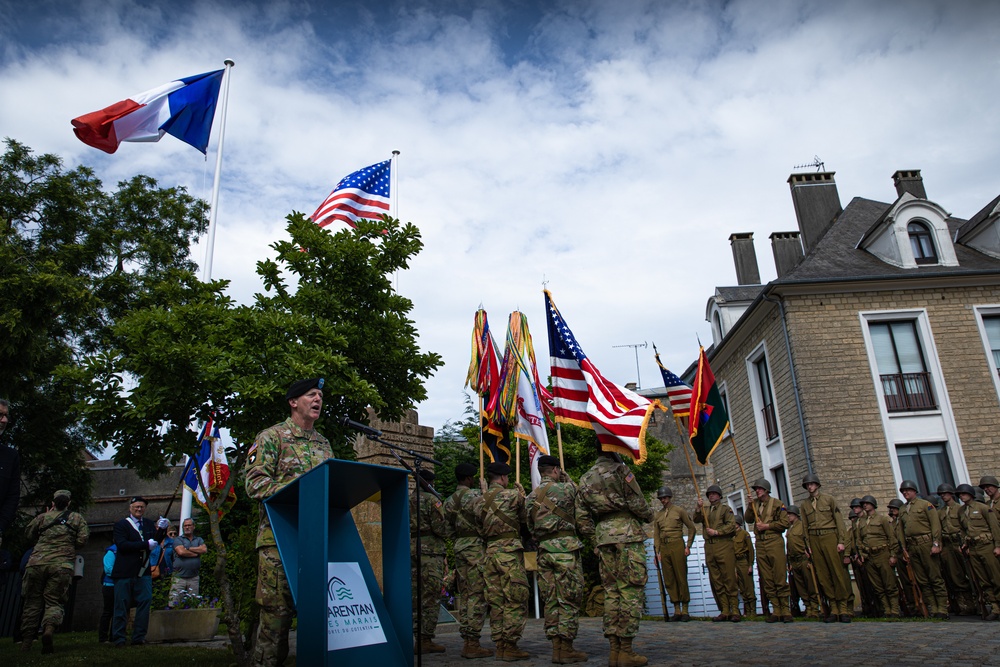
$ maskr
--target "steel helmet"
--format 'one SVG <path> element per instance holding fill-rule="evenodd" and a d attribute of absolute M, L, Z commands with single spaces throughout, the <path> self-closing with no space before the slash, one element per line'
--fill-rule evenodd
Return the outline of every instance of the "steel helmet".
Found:
<path fill-rule="evenodd" d="M 975 497 L 975 488 L 968 484 L 961 484 L 957 487 L 956 492 L 958 494 L 968 494 Z"/>
<path fill-rule="evenodd" d="M 767 480 L 763 478 L 759 478 L 755 480 L 751 486 L 752 489 L 761 488 L 770 493 L 772 488 L 771 483 Z"/>
<path fill-rule="evenodd" d="M 861 507 L 863 501 L 859 498 L 853 498 L 850 503 L 850 507 L 853 508 L 857 507 Z"/>
<path fill-rule="evenodd" d="M 899 488 L 900 491 L 908 490 L 919 491 L 917 484 L 911 480 L 904 480 L 901 484 Z"/>
<path fill-rule="evenodd" d="M 894 498 L 888 502 L 888 507 L 897 509 L 901 508 L 904 504 L 900 499 Z"/>
<path fill-rule="evenodd" d="M 862 505 L 867 503 L 872 505 L 873 507 L 877 508 L 878 506 L 876 499 L 871 495 L 867 495 L 861 498 Z"/>
<path fill-rule="evenodd" d="M 997 478 L 993 476 L 983 476 L 980 480 L 979 487 L 983 488 L 986 486 L 992 486 L 1000 488 L 1000 482 L 998 482 Z"/>
<path fill-rule="evenodd" d="M 667 486 L 661 486 L 657 493 L 657 498 L 672 497 L 673 495 L 672 490 Z"/>
<path fill-rule="evenodd" d="M 798 505 L 788 505 L 786 509 L 786 513 L 797 515 L 795 516 L 800 516 L 800 511 Z"/>
<path fill-rule="evenodd" d="M 710 485 L 706 491 L 706 496 L 709 494 L 716 493 L 721 497 L 723 494 L 721 487 L 718 485 L 714 484 Z"/>
<path fill-rule="evenodd" d="M 802 482 L 802 487 L 805 489 L 809 483 L 814 483 L 820 486 L 822 485 L 817 475 L 813 473 L 808 473 L 810 474 L 805 475 Z"/>
<path fill-rule="evenodd" d="M 941 483 L 937 488 L 936 493 L 940 495 L 944 493 L 955 494 L 957 490 L 951 484 L 945 483 Z"/>

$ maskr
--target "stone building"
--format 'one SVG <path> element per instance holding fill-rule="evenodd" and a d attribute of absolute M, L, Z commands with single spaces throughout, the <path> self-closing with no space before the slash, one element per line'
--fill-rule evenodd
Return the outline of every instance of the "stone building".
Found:
<path fill-rule="evenodd" d="M 896 199 L 889 203 L 856 197 L 843 208 L 832 172 L 792 174 L 788 179 L 799 230 L 770 234 L 778 278 L 761 286 L 751 233 L 730 236 L 739 286 L 717 288 L 706 307 L 715 342 L 707 354 L 730 413 L 732 434 L 749 479 L 764 476 L 785 502 L 801 502 L 806 494 L 800 483 L 806 473 L 815 472 L 841 504 L 870 492 L 883 505 L 894 496 L 902 479 L 915 479 L 923 493 L 933 493 L 939 483 L 977 482 L 981 474 L 998 474 L 1000 408 L 1000 196 L 966 220 L 952 216 L 942 205 L 928 198 L 919 170 L 895 172 Z M 715 475 L 734 506 L 745 504 L 746 491 L 729 438 L 711 458 Z M 684 377 L 690 384 L 693 368 Z"/>

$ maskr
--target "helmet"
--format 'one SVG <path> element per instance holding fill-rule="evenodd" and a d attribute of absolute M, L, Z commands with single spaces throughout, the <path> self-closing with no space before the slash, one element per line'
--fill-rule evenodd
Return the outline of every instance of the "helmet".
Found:
<path fill-rule="evenodd" d="M 968 494 L 974 496 L 976 495 L 975 490 L 976 489 L 969 484 L 961 484 L 957 487 L 956 492 L 958 494 Z"/>
<path fill-rule="evenodd" d="M 667 486 L 663 486 L 658 490 L 657 494 L 657 498 L 671 497 L 672 499 L 673 494 L 671 489 Z"/>
<path fill-rule="evenodd" d="M 709 494 L 716 493 L 721 497 L 723 494 L 721 487 L 718 485 L 714 484 L 709 486 L 706 492 L 706 496 Z"/>
<path fill-rule="evenodd" d="M 821 483 L 817 475 L 810 473 L 805 475 L 802 482 L 802 487 L 806 488 L 809 483 L 815 483 L 821 486 Z"/>
<path fill-rule="evenodd" d="M 800 511 L 798 506 L 794 505 L 788 505 L 786 509 L 786 513 L 797 515 L 795 516 L 800 516 Z"/>
<path fill-rule="evenodd" d="M 944 493 L 948 493 L 952 494 L 956 493 L 956 489 L 950 484 L 946 483 L 941 483 L 937 488 L 936 494 L 940 495 Z"/>
<path fill-rule="evenodd" d="M 978 487 L 975 488 L 975 496 L 977 501 L 981 502 L 985 502 L 986 497 L 983 489 Z"/>
<path fill-rule="evenodd" d="M 853 498 L 850 503 L 850 507 L 853 508 L 857 507 L 861 507 L 863 501 L 859 498 Z"/>
<path fill-rule="evenodd" d="M 888 502 L 888 507 L 897 509 L 901 508 L 904 504 L 900 499 L 894 498 Z"/>
<path fill-rule="evenodd" d="M 910 480 L 904 480 L 901 484 L 899 488 L 900 491 L 908 490 L 919 491 L 917 485 L 914 481 Z"/>
<path fill-rule="evenodd" d="M 878 506 L 876 499 L 871 495 L 867 495 L 861 498 L 862 506 L 867 503 L 872 505 L 873 507 L 877 508 Z"/>
<path fill-rule="evenodd" d="M 986 486 L 992 486 L 1000 488 L 1000 482 L 998 482 L 997 478 L 993 476 L 983 476 L 980 480 L 979 487 L 983 488 Z"/>
<path fill-rule="evenodd" d="M 741 525 L 748 522 L 744 516 L 743 512 L 737 512 L 735 515 L 735 520 L 737 524 Z"/>
<path fill-rule="evenodd" d="M 762 488 L 769 493 L 771 492 L 771 483 L 767 480 L 763 478 L 759 478 L 755 480 L 751 486 L 751 489 Z"/>

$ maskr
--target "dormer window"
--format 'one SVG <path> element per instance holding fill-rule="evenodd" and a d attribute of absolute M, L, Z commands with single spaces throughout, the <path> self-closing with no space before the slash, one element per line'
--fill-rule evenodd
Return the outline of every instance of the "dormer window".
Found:
<path fill-rule="evenodd" d="M 921 222 L 909 222 L 907 229 L 915 262 L 919 265 L 936 264 L 938 261 L 934 246 L 932 234 L 928 227 Z"/>

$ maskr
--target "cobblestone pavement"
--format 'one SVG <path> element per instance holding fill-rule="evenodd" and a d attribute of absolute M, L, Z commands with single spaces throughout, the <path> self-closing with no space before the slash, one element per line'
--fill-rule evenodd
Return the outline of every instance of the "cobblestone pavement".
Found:
<path fill-rule="evenodd" d="M 874 667 L 934 665 L 965 667 L 1000 664 L 1000 624 L 968 619 L 956 619 L 951 621 L 855 622 L 849 624 L 797 621 L 793 624 L 768 624 L 761 622 L 717 623 L 696 620 L 686 623 L 643 621 L 634 644 L 637 651 L 648 657 L 650 666 L 731 667 L 735 665 L 767 665 L 771 667 Z M 473 667 L 499 664 L 493 659 L 467 660 L 460 657 L 462 641 L 454 624 L 442 624 L 434 641 L 447 647 L 447 653 L 422 656 L 425 667 Z M 590 660 L 582 665 L 607 665 L 608 641 L 603 637 L 600 618 L 584 618 L 574 646 L 590 654 Z M 519 647 L 533 654 L 532 659 L 515 663 L 524 667 L 551 666 L 551 643 L 546 640 L 541 620 L 529 620 Z M 484 630 L 482 645 L 492 647 L 487 626 Z"/>

